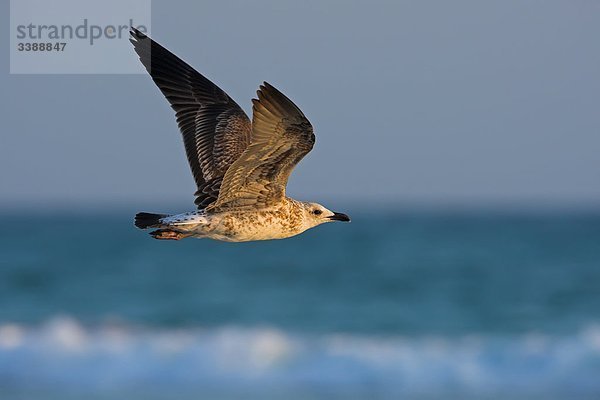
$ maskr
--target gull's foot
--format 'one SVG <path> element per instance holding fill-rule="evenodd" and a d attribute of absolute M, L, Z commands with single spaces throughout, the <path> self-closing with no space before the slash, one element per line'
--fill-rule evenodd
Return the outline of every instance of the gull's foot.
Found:
<path fill-rule="evenodd" d="M 187 237 L 191 235 L 190 234 L 177 231 L 168 229 L 158 229 L 160 230 L 156 230 L 149 233 L 153 238 L 161 240 L 179 240 Z"/>

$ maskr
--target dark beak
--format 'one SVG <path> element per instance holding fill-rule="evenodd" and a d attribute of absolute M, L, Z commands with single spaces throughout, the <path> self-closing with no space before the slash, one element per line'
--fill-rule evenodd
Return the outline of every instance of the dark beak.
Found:
<path fill-rule="evenodd" d="M 334 215 L 328 217 L 330 220 L 335 221 L 350 222 L 351 220 L 349 216 L 345 214 L 341 213 L 334 212 Z"/>

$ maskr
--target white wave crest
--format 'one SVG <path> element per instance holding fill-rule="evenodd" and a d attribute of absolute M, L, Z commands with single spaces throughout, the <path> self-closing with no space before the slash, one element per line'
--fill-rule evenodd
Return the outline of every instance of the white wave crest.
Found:
<path fill-rule="evenodd" d="M 368 398 L 372 393 L 384 398 L 401 394 L 408 396 L 435 396 L 445 392 L 461 396 L 512 393 L 586 397 L 600 395 L 600 325 L 593 325 L 574 335 L 560 337 L 538 334 L 497 337 L 475 335 L 458 338 L 430 337 L 387 337 L 340 335 L 299 335 L 271 328 L 240 328 L 161 330 L 110 324 L 97 327 L 85 327 L 73 319 L 60 316 L 37 328 L 8 323 L 0 325 L 0 393 L 15 393 L 33 387 L 49 391 L 67 390 L 117 393 L 125 389 L 140 392 L 165 391 L 227 393 L 309 393 L 331 398 L 335 393 L 361 393 Z"/>

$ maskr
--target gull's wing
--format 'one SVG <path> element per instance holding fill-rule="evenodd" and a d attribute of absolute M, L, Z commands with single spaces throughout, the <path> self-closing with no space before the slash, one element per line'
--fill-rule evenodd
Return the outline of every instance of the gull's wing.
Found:
<path fill-rule="evenodd" d="M 223 177 L 228 169 L 239 157 L 250 143 L 251 123 L 247 116 L 237 104 L 223 91 L 175 55 L 133 27 L 130 40 L 145 67 L 176 113 L 177 123 L 182 134 L 188 161 L 197 185 L 196 198 L 195 202 L 201 210 L 217 199 Z"/>
<path fill-rule="evenodd" d="M 315 138 L 311 124 L 296 105 L 284 95 L 272 86 L 265 82 L 257 92 L 258 99 L 253 99 L 253 114 L 251 143 L 248 147 L 226 172 L 217 201 L 208 208 L 213 210 L 251 207 L 256 208 L 266 207 L 283 199 L 287 182 L 294 167 L 313 147 Z"/>

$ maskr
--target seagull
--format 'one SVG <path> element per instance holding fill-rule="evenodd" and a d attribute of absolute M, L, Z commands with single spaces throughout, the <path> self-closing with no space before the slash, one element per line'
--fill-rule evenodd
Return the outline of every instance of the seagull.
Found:
<path fill-rule="evenodd" d="M 286 196 L 287 181 L 293 169 L 313 148 L 315 141 L 312 125 L 297 106 L 276 88 L 266 82 L 257 90 L 257 99 L 252 99 L 252 121 L 226 93 L 175 55 L 137 29 L 131 27 L 130 40 L 140 60 L 175 112 L 178 125 L 181 132 L 188 161 L 197 186 L 195 205 L 197 210 L 175 215 L 140 212 L 135 215 L 135 226 L 141 229 L 155 229 L 149 234 L 157 240 L 178 240 L 189 237 L 206 238 L 230 242 L 239 242 L 289 238 L 324 223 L 336 221 L 351 221 L 346 214 L 331 211 L 318 203 L 299 201 Z"/>

